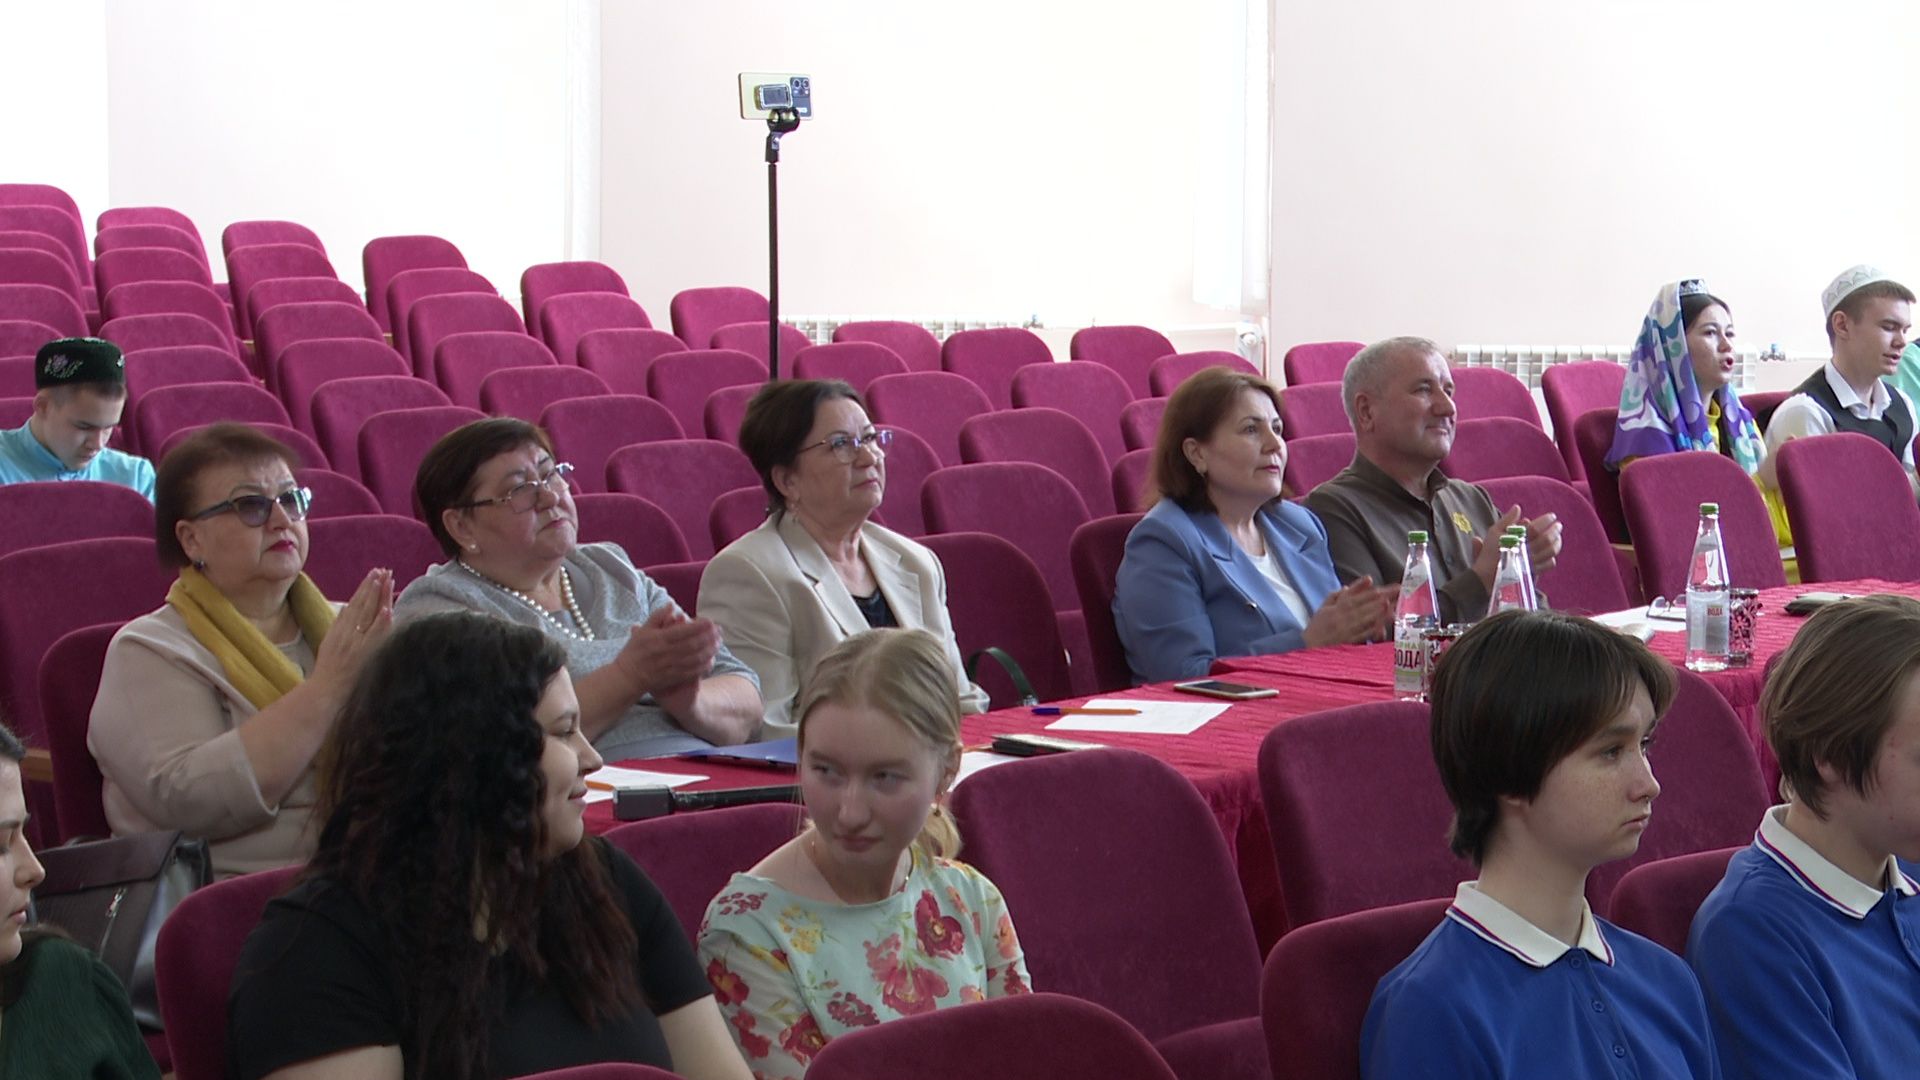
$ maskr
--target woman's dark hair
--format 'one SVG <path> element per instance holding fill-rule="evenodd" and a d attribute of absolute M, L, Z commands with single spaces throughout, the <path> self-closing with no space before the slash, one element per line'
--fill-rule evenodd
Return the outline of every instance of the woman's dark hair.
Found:
<path fill-rule="evenodd" d="M 414 490 L 415 512 L 422 517 L 447 556 L 456 557 L 461 550 L 442 520 L 444 511 L 472 500 L 475 473 L 493 457 L 533 444 L 552 454 L 552 445 L 547 435 L 538 426 L 508 416 L 472 421 L 446 434 L 429 449 L 418 468 Z"/>
<path fill-rule="evenodd" d="M 1551 769 L 1621 713 L 1632 702 L 1635 688 L 1645 687 L 1657 718 L 1665 713 L 1677 687 L 1673 669 L 1638 640 L 1570 614 L 1544 610 L 1500 612 L 1479 622 L 1446 651 L 1434 671 L 1431 694 L 1430 734 L 1434 761 L 1455 812 L 1448 842 L 1455 854 L 1482 863 L 1498 821 L 1501 796 L 1534 799 Z"/>
<path fill-rule="evenodd" d="M 1710 294 L 1696 293 L 1680 297 L 1680 302 L 1683 330 L 1690 331 L 1698 318 L 1708 307 L 1718 305 L 1731 314 L 1731 308 L 1726 302 Z"/>
<path fill-rule="evenodd" d="M 422 617 L 398 628 L 363 669 L 322 755 L 318 816 L 324 823 L 308 873 L 346 888 L 386 929 L 410 1027 L 404 1051 L 412 1075 L 461 1078 L 482 1076 L 498 1017 L 486 991 L 488 965 L 498 956 L 518 965 L 534 982 L 549 981 L 590 1026 L 624 1014 L 639 1001 L 635 932 L 616 897 L 602 843 L 583 843 L 557 857 L 546 857 L 541 762 L 547 736 L 533 717 L 549 683 L 563 669 L 563 649 L 539 631 L 467 612 Z"/>
<path fill-rule="evenodd" d="M 865 410 L 864 400 L 850 384 L 839 380 L 807 380 L 793 379 L 767 383 L 750 399 L 739 433 L 740 445 L 760 477 L 769 498 L 769 508 L 777 513 L 786 509 L 785 499 L 774 482 L 774 469 L 792 467 L 814 424 L 819 407 L 835 399 L 851 400 Z"/>
<path fill-rule="evenodd" d="M 1146 496 L 1150 502 L 1163 497 L 1190 511 L 1214 511 L 1205 480 L 1185 455 L 1184 442 L 1188 437 L 1204 442 L 1245 391 L 1254 390 L 1270 398 L 1277 412 L 1280 404 L 1279 392 L 1268 382 L 1258 376 L 1224 366 L 1205 368 L 1183 380 L 1170 397 L 1163 415 L 1153 450 L 1150 486 Z"/>
<path fill-rule="evenodd" d="M 203 507 L 193 506 L 194 489 L 200 475 L 207 469 L 230 464 L 251 465 L 278 459 L 291 470 L 301 467 L 299 455 L 289 446 L 243 423 L 224 422 L 212 424 L 187 437 L 163 457 L 156 470 L 154 502 L 156 551 L 163 565 L 178 568 L 190 563 L 176 536 L 177 523 Z"/>

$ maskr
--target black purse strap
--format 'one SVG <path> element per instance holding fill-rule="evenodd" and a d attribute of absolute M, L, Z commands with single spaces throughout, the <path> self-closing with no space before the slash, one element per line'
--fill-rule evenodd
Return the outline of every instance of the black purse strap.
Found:
<path fill-rule="evenodd" d="M 975 681 L 975 673 L 982 656 L 990 657 L 1001 667 L 1013 685 L 1015 693 L 1019 696 L 1018 706 L 1031 706 L 1038 703 L 1037 697 L 1028 679 L 1017 661 L 1003 649 L 995 646 L 988 646 L 973 653 L 966 661 L 965 674 L 970 681 Z"/>

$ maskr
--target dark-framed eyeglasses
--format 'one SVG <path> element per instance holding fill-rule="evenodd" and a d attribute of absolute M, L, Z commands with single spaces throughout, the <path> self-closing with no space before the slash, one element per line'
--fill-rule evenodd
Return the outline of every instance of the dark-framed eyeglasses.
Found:
<path fill-rule="evenodd" d="M 543 490 L 557 495 L 571 488 L 570 474 L 575 470 L 571 463 L 561 462 L 554 464 L 550 470 L 539 476 L 516 485 L 500 496 L 486 499 L 478 499 L 452 507 L 454 509 L 468 509 L 491 505 L 501 505 L 516 513 L 524 513 L 534 510 L 538 503 L 540 494 Z"/>
<path fill-rule="evenodd" d="M 843 433 L 837 433 L 823 440 L 802 447 L 797 453 L 801 453 L 824 446 L 842 464 L 852 464 L 862 449 L 877 457 L 884 456 L 885 448 L 892 442 L 893 432 L 886 428 L 874 428 L 856 437 Z"/>
<path fill-rule="evenodd" d="M 250 494 L 233 497 L 189 516 L 189 520 L 200 521 L 231 511 L 245 526 L 260 527 L 268 522 L 276 505 L 284 511 L 290 521 L 302 521 L 307 517 L 312 501 L 312 491 L 304 486 L 285 490 L 275 495 Z"/>

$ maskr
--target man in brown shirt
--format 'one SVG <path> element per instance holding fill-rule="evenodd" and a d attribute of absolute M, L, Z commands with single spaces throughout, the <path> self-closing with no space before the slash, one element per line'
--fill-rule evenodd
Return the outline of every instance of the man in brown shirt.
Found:
<path fill-rule="evenodd" d="M 1552 568 L 1559 552 L 1561 527 L 1552 513 L 1523 522 L 1518 505 L 1498 513 L 1484 488 L 1445 476 L 1437 467 L 1451 449 L 1455 425 L 1454 388 L 1447 361 L 1431 340 L 1400 336 L 1368 346 L 1351 361 L 1342 380 L 1342 396 L 1357 438 L 1354 463 L 1307 495 L 1304 503 L 1324 522 L 1334 566 L 1342 583 L 1367 575 L 1381 584 L 1397 584 L 1403 575 L 1408 532 L 1427 530 L 1440 617 L 1443 622 L 1474 621 L 1484 616 L 1498 559 L 1498 536 L 1515 522 L 1527 525 L 1531 563 L 1536 577 Z"/>

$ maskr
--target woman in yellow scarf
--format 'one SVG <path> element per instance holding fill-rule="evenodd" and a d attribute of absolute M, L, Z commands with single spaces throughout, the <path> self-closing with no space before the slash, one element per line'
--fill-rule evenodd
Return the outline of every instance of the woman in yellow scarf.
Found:
<path fill-rule="evenodd" d="M 312 497 L 292 476 L 296 457 L 288 447 L 242 424 L 216 424 L 181 443 L 160 464 L 156 481 L 156 540 L 162 560 L 181 569 L 164 606 L 124 626 L 109 646 L 87 740 L 103 774 L 105 815 L 116 834 L 178 829 L 209 840 L 215 873 L 231 876 L 306 859 L 316 841 L 309 827 L 315 796 L 314 760 L 362 663 L 391 628 L 392 572 L 372 569 L 346 605 L 336 608 L 302 572 L 307 552 L 306 514 Z"/>

